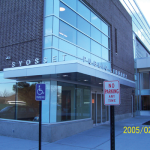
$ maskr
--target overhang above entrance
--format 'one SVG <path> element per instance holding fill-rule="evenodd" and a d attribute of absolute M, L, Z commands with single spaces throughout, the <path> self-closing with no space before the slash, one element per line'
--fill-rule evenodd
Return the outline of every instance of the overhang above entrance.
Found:
<path fill-rule="evenodd" d="M 75 81 L 81 79 L 85 81 L 89 79 L 90 80 L 89 84 L 93 84 L 94 81 L 99 80 L 103 81 L 106 80 L 119 80 L 120 82 L 120 84 L 130 87 L 135 87 L 135 82 L 130 80 L 114 74 L 106 71 L 102 69 L 89 65 L 78 60 L 76 60 L 72 61 L 58 62 L 52 63 L 42 64 L 27 66 L 12 68 L 8 68 L 4 69 L 4 78 L 9 79 L 14 79 L 18 80 L 22 78 L 32 77 L 41 76 L 45 76 L 49 75 L 54 76 L 58 76 L 62 75 L 64 77 L 71 76 L 73 77 L 69 79 Z"/>

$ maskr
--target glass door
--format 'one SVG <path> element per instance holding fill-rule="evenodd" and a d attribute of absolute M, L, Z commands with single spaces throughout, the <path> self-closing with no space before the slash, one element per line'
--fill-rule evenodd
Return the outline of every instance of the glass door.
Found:
<path fill-rule="evenodd" d="M 109 121 L 109 106 L 105 106 L 104 103 L 104 99 L 103 94 L 99 93 L 92 93 L 92 116 L 93 124 L 98 124 L 103 123 L 107 121 Z"/>

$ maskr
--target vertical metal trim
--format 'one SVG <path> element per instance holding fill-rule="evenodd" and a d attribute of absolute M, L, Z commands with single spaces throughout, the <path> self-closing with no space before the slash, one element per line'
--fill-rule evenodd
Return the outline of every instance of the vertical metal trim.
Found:
<path fill-rule="evenodd" d="M 101 124 L 102 122 L 102 103 L 103 105 L 102 100 L 102 93 L 101 95 L 101 109 L 100 107 L 101 111 Z"/>
<path fill-rule="evenodd" d="M 95 123 L 97 126 L 97 92 L 95 92 Z"/>

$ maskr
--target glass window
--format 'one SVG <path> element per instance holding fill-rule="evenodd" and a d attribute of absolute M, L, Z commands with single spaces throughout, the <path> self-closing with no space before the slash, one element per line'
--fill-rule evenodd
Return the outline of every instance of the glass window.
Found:
<path fill-rule="evenodd" d="M 61 52 L 59 52 L 59 61 L 65 61 L 76 60 L 76 57 L 74 57 L 65 53 Z"/>
<path fill-rule="evenodd" d="M 101 58 L 98 57 L 92 54 L 91 55 L 91 62 L 93 63 L 95 60 L 96 64 L 97 66 L 99 62 L 101 65 Z"/>
<path fill-rule="evenodd" d="M 59 34 L 59 19 L 55 17 L 53 17 L 53 34 L 58 36 Z"/>
<path fill-rule="evenodd" d="M 90 88 L 85 86 L 81 86 L 67 83 L 58 82 L 57 87 L 57 122 L 72 120 L 88 118 L 90 118 L 90 96 L 91 98 L 90 92 Z"/>
<path fill-rule="evenodd" d="M 58 49 L 58 43 L 59 39 L 57 37 L 53 36 L 53 47 Z"/>
<path fill-rule="evenodd" d="M 59 0 L 54 0 L 54 14 L 57 16 L 59 16 Z"/>
<path fill-rule="evenodd" d="M 52 62 L 51 59 L 51 52 L 52 54 L 51 49 L 46 49 L 44 50 L 43 51 L 43 63 L 51 63 Z"/>
<path fill-rule="evenodd" d="M 83 48 L 89 51 L 90 51 L 90 38 L 89 38 L 80 32 L 76 32 L 78 33 L 77 38 L 78 36 L 77 41 L 77 45 L 78 45 Z"/>
<path fill-rule="evenodd" d="M 82 49 L 78 48 L 77 49 L 77 56 L 82 59 L 83 59 L 83 56 L 86 57 L 86 60 L 90 59 L 90 55 L 92 55 L 90 53 Z"/>
<path fill-rule="evenodd" d="M 91 26 L 91 37 L 100 43 L 101 43 L 101 39 L 102 33 L 93 26 Z"/>
<path fill-rule="evenodd" d="M 83 4 L 79 1 L 78 2 L 78 13 L 83 16 L 83 17 L 89 21 L 90 21 L 90 10 Z"/>
<path fill-rule="evenodd" d="M 108 49 L 107 49 L 103 47 L 102 48 L 102 58 L 108 61 L 109 61 L 109 54 Z"/>
<path fill-rule="evenodd" d="M 106 47 L 107 49 L 108 47 L 108 37 L 103 34 L 102 35 L 102 45 Z"/>
<path fill-rule="evenodd" d="M 111 66 L 110 62 L 106 61 L 102 59 L 102 63 L 103 69 L 109 69 L 111 72 Z"/>
<path fill-rule="evenodd" d="M 79 119 L 90 118 L 91 115 L 90 114 L 91 109 L 90 108 L 90 95 L 91 97 L 90 92 L 90 88 L 88 87 L 83 86 L 79 85 L 77 85 L 76 92 L 76 119 Z"/>
<path fill-rule="evenodd" d="M 102 32 L 106 34 L 108 37 L 108 25 L 106 24 L 102 21 Z"/>
<path fill-rule="evenodd" d="M 76 56 L 76 46 L 73 45 L 63 40 L 59 39 L 59 49 L 63 51 L 73 55 Z"/>
<path fill-rule="evenodd" d="M 76 1 L 78 0 L 61 0 L 64 2 L 69 6 L 76 11 Z"/>
<path fill-rule="evenodd" d="M 15 99 L 16 89 L 15 91 L 16 83 L 3 83 L 5 84 L 0 84 L 0 118 L 9 119 L 15 119 L 15 101 L 16 103 Z"/>
<path fill-rule="evenodd" d="M 45 3 L 45 16 L 47 16 L 51 14 L 53 14 L 53 0 L 46 0 Z"/>
<path fill-rule="evenodd" d="M 45 19 L 45 28 L 44 26 L 45 30 L 45 34 L 43 35 L 51 35 L 52 33 L 52 18 L 54 17 L 48 17 L 46 18 Z"/>
<path fill-rule="evenodd" d="M 76 13 L 72 11 L 72 10 L 62 3 L 60 1 L 60 18 L 61 18 L 70 24 L 76 27 Z"/>
<path fill-rule="evenodd" d="M 149 83 L 150 77 L 149 72 L 143 72 L 145 73 L 141 73 L 142 77 L 142 81 L 143 81 L 142 85 L 142 89 L 149 89 Z"/>
<path fill-rule="evenodd" d="M 91 23 L 99 29 L 101 30 L 101 21 L 95 14 L 91 12 Z"/>
<path fill-rule="evenodd" d="M 77 28 L 86 34 L 90 36 L 90 25 L 86 20 L 79 16 L 77 16 L 78 20 L 77 21 Z"/>
<path fill-rule="evenodd" d="M 35 100 L 35 87 L 36 83 L 39 83 L 37 82 L 18 82 L 16 88 L 17 86 L 17 93 L 16 110 L 16 119 L 19 120 L 34 121 L 38 121 L 34 119 L 39 116 L 39 102 Z"/>
<path fill-rule="evenodd" d="M 44 48 L 47 48 L 52 46 L 52 36 L 48 36 L 44 38 Z"/>
<path fill-rule="evenodd" d="M 76 44 L 76 30 L 70 26 L 65 23 L 61 21 L 60 22 L 60 27 L 59 36 L 75 44 Z"/>
<path fill-rule="evenodd" d="M 100 57 L 102 57 L 102 53 L 101 55 L 102 51 L 102 46 L 96 42 L 92 40 L 91 41 L 91 52 L 96 55 Z"/>

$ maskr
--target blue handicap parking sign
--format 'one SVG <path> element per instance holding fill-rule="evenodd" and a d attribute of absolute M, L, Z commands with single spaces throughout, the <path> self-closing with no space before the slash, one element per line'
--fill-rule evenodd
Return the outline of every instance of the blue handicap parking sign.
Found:
<path fill-rule="evenodd" d="M 35 99 L 38 100 L 36 101 L 45 100 L 45 84 L 36 84 L 35 95 Z"/>

